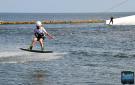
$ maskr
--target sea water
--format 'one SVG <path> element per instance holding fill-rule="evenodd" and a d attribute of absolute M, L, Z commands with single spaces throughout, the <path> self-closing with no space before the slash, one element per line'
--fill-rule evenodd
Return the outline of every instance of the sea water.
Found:
<path fill-rule="evenodd" d="M 45 42 L 45 50 L 51 50 L 54 52 L 45 54 L 41 53 L 36 53 L 26 52 L 19 49 L 20 48 L 28 48 L 31 43 L 33 36 L 33 30 L 36 26 L 34 24 L 28 25 L 0 25 L 0 84 L 3 85 L 121 85 L 121 72 L 125 70 L 135 71 L 135 26 L 108 26 L 103 23 L 87 23 L 82 24 L 48 24 L 44 25 L 47 31 L 56 38 L 51 40 L 45 38 L 44 44 Z M 91 19 L 89 20 L 99 19 L 104 20 L 109 19 L 109 16 L 120 17 L 132 15 L 135 13 L 0 13 L 0 21 L 15 21 L 48 20 L 84 20 Z M 33 49 L 41 50 L 38 42 L 37 44 Z"/>

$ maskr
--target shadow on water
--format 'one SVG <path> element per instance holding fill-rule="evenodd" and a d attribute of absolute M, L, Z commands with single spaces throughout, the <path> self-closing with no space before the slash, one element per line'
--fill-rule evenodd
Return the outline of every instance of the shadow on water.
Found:
<path fill-rule="evenodd" d="M 28 77 L 29 82 L 31 82 L 31 85 L 44 85 L 46 81 L 44 80 L 46 80 L 46 76 L 48 76 L 46 71 L 39 69 L 35 70 L 32 71 L 28 73 L 30 74 L 26 75 L 27 79 Z"/>

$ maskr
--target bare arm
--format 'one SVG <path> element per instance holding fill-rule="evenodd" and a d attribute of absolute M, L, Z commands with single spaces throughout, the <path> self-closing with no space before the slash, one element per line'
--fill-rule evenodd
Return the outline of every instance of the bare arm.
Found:
<path fill-rule="evenodd" d="M 49 39 L 53 39 L 54 37 L 45 30 L 45 28 L 43 28 L 45 35 L 47 35 Z"/>

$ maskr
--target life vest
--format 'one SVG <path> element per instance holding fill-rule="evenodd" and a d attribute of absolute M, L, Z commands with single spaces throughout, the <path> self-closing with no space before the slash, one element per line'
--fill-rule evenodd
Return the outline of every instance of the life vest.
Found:
<path fill-rule="evenodd" d="M 34 33 L 37 38 L 41 38 L 45 36 L 45 32 L 44 28 L 36 29 L 38 28 L 34 29 Z"/>

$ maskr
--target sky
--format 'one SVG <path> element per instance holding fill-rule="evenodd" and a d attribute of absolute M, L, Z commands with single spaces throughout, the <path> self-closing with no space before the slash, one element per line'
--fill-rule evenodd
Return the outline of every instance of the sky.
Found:
<path fill-rule="evenodd" d="M 126 1 L 124 0 L 0 0 L 0 12 L 9 12 L 26 13 L 82 13 L 99 12 L 135 12 L 135 0 L 126 0 L 127 1 L 126 2 L 121 4 L 121 2 L 122 2 Z"/>

